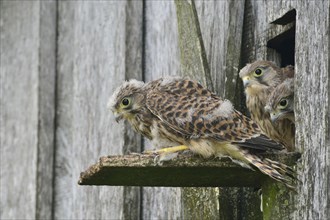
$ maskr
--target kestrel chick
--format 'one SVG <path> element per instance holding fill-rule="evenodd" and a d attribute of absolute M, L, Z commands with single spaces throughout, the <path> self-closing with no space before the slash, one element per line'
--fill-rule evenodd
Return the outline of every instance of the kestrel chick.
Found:
<path fill-rule="evenodd" d="M 117 121 L 124 119 L 130 122 L 134 129 L 152 141 L 153 144 L 159 147 L 172 147 L 177 150 L 188 149 L 206 158 L 213 156 L 221 157 L 228 156 L 241 165 L 251 168 L 251 166 L 257 167 L 260 171 L 274 179 L 283 183 L 290 187 L 290 177 L 292 177 L 292 170 L 285 165 L 280 163 L 259 157 L 257 153 L 268 151 L 278 151 L 283 149 L 283 146 L 265 136 L 255 122 L 234 109 L 230 101 L 222 99 L 196 82 L 190 80 L 179 78 L 163 78 L 147 83 L 134 80 L 126 82 L 116 90 L 110 99 L 108 105 L 115 115 Z M 176 148 L 174 146 L 180 146 Z"/>
<path fill-rule="evenodd" d="M 295 123 L 294 116 L 294 79 L 292 78 L 288 78 L 290 79 L 287 79 L 282 83 L 277 86 L 273 91 L 270 96 L 267 104 L 265 108 L 267 112 L 269 112 L 271 119 L 274 123 L 278 122 L 280 120 L 287 119 L 291 121 L 293 123 Z"/>
<path fill-rule="evenodd" d="M 267 61 L 256 61 L 256 62 L 249 64 L 242 68 L 239 74 L 243 81 L 246 97 L 246 104 L 249 111 L 250 111 L 251 117 L 260 127 L 263 132 L 272 139 L 283 144 L 289 152 L 294 150 L 294 141 L 295 129 L 290 120 L 286 119 L 279 121 L 276 124 L 272 123 L 269 113 L 264 110 L 270 95 L 277 85 L 281 84 L 285 79 L 294 77 L 294 70 L 293 66 L 289 66 L 282 68 L 277 67 L 274 63 Z"/>

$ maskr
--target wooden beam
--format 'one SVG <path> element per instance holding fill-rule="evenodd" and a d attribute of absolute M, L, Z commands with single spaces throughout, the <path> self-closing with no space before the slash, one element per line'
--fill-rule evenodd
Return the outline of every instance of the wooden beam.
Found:
<path fill-rule="evenodd" d="M 267 177 L 260 172 L 245 168 L 232 162 L 229 158 L 220 158 L 204 159 L 198 156 L 194 156 L 183 154 L 179 154 L 176 158 L 160 163 L 155 155 L 131 154 L 133 155 L 115 156 L 105 156 L 100 158 L 99 162 L 91 166 L 85 171 L 81 173 L 78 185 L 98 185 L 121 186 L 156 186 L 179 187 L 216 187 L 220 186 L 229 187 L 260 187 Z M 300 153 L 290 153 L 288 154 L 267 154 L 266 157 L 293 166 L 300 156 Z"/>

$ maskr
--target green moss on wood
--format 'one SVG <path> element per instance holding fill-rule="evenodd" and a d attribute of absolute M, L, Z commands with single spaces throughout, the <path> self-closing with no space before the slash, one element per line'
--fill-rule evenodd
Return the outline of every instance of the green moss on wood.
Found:
<path fill-rule="evenodd" d="M 295 192 L 289 189 L 282 184 L 280 184 L 271 180 L 267 180 L 262 187 L 262 197 L 263 199 L 262 204 L 264 220 L 287 220 L 292 219 L 290 215 L 293 211 L 294 207 L 294 200 L 293 200 Z"/>
<path fill-rule="evenodd" d="M 196 9 L 193 1 L 181 0 L 175 0 L 178 23 L 179 40 L 180 54 L 180 59 L 182 74 L 196 80 L 200 82 L 206 86 L 213 91 L 213 85 L 210 73 L 209 65 L 207 60 L 201 32 L 197 15 Z"/>

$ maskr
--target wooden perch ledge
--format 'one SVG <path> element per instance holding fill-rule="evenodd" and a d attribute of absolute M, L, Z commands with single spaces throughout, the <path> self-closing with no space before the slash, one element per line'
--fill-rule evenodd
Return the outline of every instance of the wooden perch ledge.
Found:
<path fill-rule="evenodd" d="M 100 158 L 99 162 L 89 167 L 86 171 L 81 173 L 78 185 L 98 185 L 121 186 L 157 186 L 180 187 L 218 187 L 222 186 L 239 187 L 259 187 L 267 177 L 260 172 L 244 168 L 234 163 L 228 158 L 222 158 L 204 159 L 198 156 L 179 154 L 176 158 L 160 163 L 155 159 L 155 155 L 133 154 L 121 156 L 105 156 Z M 294 165 L 301 155 L 298 153 L 267 154 L 265 157 L 282 162 L 288 165 Z"/>

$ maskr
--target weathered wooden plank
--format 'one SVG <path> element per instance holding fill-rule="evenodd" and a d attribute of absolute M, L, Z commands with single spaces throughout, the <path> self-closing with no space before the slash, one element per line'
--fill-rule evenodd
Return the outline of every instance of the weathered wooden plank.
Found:
<path fill-rule="evenodd" d="M 197 13 L 196 8 L 194 1 L 176 1 L 176 10 L 178 19 L 177 19 L 179 35 L 180 59 L 182 74 L 190 78 L 192 78 L 198 81 L 202 84 L 213 90 L 213 84 L 210 73 L 209 65 L 207 59 L 203 41 Z"/>
<path fill-rule="evenodd" d="M 258 48 L 264 48 L 260 45 L 260 42 L 264 42 L 259 38 L 263 39 L 264 34 L 259 32 L 259 29 L 257 25 L 264 27 L 265 23 L 263 19 L 262 12 L 257 11 L 256 6 L 263 3 L 254 1 L 246 0 L 244 8 L 244 20 L 242 30 L 242 36 L 240 60 L 240 69 L 248 62 L 256 60 L 258 54 L 267 51 Z M 236 218 L 259 219 L 263 218 L 262 211 L 260 207 L 262 203 L 258 194 L 255 189 L 251 188 L 245 188 L 243 189 L 236 189 L 236 191 L 226 192 L 230 195 L 228 197 L 232 195 L 234 200 L 230 203 L 233 204 L 233 209 L 237 211 L 231 214 L 224 219 L 229 219 L 233 216 Z M 246 108 L 245 101 L 245 96 L 242 91 L 244 91 L 242 84 L 240 79 L 238 79 L 235 90 L 237 95 L 234 100 L 235 106 L 241 111 L 247 115 L 249 114 Z"/>
<path fill-rule="evenodd" d="M 0 141 L 1 145 L 0 160 L 1 171 L 0 176 L 1 193 L 0 204 L 1 208 L 0 215 L 0 219 L 32 219 L 36 218 L 37 188 L 37 181 L 36 177 L 37 173 L 38 133 L 38 108 L 39 62 L 40 64 L 39 54 L 40 34 L 39 30 L 40 24 L 40 2 L 8 1 L 0 1 L 0 36 L 1 42 L 0 46 L 1 68 L 0 74 L 1 78 L 0 83 L 1 94 L 0 103 Z M 13 163 L 18 158 L 20 163 Z"/>
<path fill-rule="evenodd" d="M 329 21 L 330 19 L 330 1 L 297 1 L 296 41 L 295 60 L 296 64 L 295 85 L 295 105 L 296 127 L 296 147 L 302 154 L 301 164 L 298 167 L 298 169 L 302 183 L 298 188 L 298 193 L 295 201 L 296 207 L 294 214 L 294 219 L 330 219 L 330 159 L 330 121 L 329 117 L 330 113 L 329 99 L 330 47 Z"/>
<path fill-rule="evenodd" d="M 145 17 L 144 62 L 144 80 L 147 82 L 168 75 L 180 75 L 180 53 L 178 43 L 178 33 L 175 6 L 173 1 L 145 1 Z M 181 206 L 181 188 L 148 187 L 144 187 L 142 196 L 143 200 L 142 213 L 142 219 L 182 219 Z M 151 149 L 153 148 L 148 141 L 144 141 L 144 149 Z"/>
<path fill-rule="evenodd" d="M 179 75 L 180 73 L 188 75 L 189 72 L 180 71 L 180 58 L 178 38 L 178 31 L 175 7 L 173 1 L 166 2 L 146 2 L 146 36 L 145 43 L 146 47 L 145 58 L 145 80 L 148 81 L 158 78 L 165 75 Z M 171 219 L 176 218 L 189 218 L 184 211 L 185 202 L 181 200 L 182 196 L 184 200 L 185 192 L 181 192 L 180 188 L 145 188 L 143 196 L 143 218 L 149 219 L 152 218 L 167 218 Z M 202 212 L 206 209 L 194 209 L 194 212 L 190 211 L 190 215 L 194 213 Z M 204 196 L 207 189 L 202 189 L 199 194 Z M 208 207 L 207 203 L 200 202 L 204 207 Z M 149 146 L 147 141 L 146 150 L 152 146 Z M 196 191 L 194 195 L 198 195 Z M 196 75 L 197 79 L 200 76 Z"/>
<path fill-rule="evenodd" d="M 113 126 L 111 116 L 106 118 L 105 108 L 106 100 L 114 88 L 125 78 L 137 78 L 141 76 L 138 67 L 135 75 L 133 67 L 129 65 L 137 56 L 135 67 L 139 66 L 139 46 L 129 44 L 140 41 L 130 31 L 132 26 L 137 27 L 140 21 L 121 16 L 126 13 L 133 13 L 128 5 L 136 2 L 122 3 L 110 3 L 120 5 L 110 9 L 106 6 L 87 6 L 90 2 L 59 2 L 60 24 L 59 28 L 58 85 L 58 120 L 56 161 L 55 202 L 55 218 L 80 218 L 84 212 L 84 218 L 107 218 L 111 210 L 111 218 L 138 216 L 139 212 L 126 216 L 127 210 L 134 210 L 138 206 L 139 194 L 136 190 L 128 190 L 119 188 L 120 192 L 116 194 L 107 188 L 98 189 L 90 188 L 81 190 L 71 187 L 76 185 L 75 175 L 88 164 L 95 160 L 99 155 L 111 152 L 120 153 L 134 150 L 139 137 L 133 136 L 120 125 Z M 54 56 L 48 53 L 53 46 L 54 35 L 50 32 L 54 15 L 52 10 L 43 2 L 17 2 L 1 1 L 1 76 L 1 179 L 1 202 L 1 218 L 46 218 L 50 215 L 49 208 L 51 193 L 48 185 L 52 158 L 48 157 L 51 153 L 51 132 L 52 110 L 51 106 L 52 88 L 52 74 L 51 67 Z M 247 6 L 252 8 L 252 14 L 247 14 L 245 21 L 252 23 L 243 36 L 243 40 L 250 36 L 254 40 L 244 43 L 242 58 L 243 64 L 257 58 L 274 60 L 280 64 L 279 55 L 272 49 L 266 48 L 267 41 L 288 27 L 269 24 L 293 8 L 297 9 L 296 98 L 297 128 L 297 148 L 303 152 L 302 163 L 298 167 L 302 175 L 302 183 L 295 201 L 296 210 L 290 218 L 301 219 L 329 219 L 329 165 L 329 108 L 329 1 L 310 2 L 290 1 L 247 1 Z M 154 30 L 146 33 L 146 54 L 145 61 L 147 81 L 168 73 L 179 74 L 179 54 L 174 3 L 147 2 L 151 9 L 146 17 L 148 30 Z M 181 194 L 181 190 L 177 188 L 155 188 L 151 190 L 157 193 L 143 194 L 143 217 L 164 218 L 179 218 L 188 215 L 182 212 L 181 205 L 192 201 L 198 211 L 204 208 L 196 205 L 210 196 L 196 191 L 191 193 L 201 195 L 196 202 L 190 193 Z M 209 21 L 200 20 L 206 51 L 210 64 L 211 77 L 217 76 L 216 90 L 221 95 L 223 81 L 214 69 L 221 69 L 222 56 L 216 54 L 217 42 L 224 42 L 216 39 L 216 34 L 207 37 L 215 43 L 205 44 Z M 273 209 L 267 209 L 266 200 L 264 196 L 264 218 L 285 218 L 292 200 L 271 200 L 272 204 L 283 211 L 272 213 Z M 214 4 L 216 8 L 223 4 L 239 4 L 238 1 L 228 1 L 202 2 L 196 1 L 197 11 L 200 4 Z M 14 177 L 12 173 L 18 169 L 11 161 L 18 156 L 21 162 L 22 174 Z M 110 140 L 119 141 L 118 148 L 104 149 L 105 143 L 111 144 Z M 116 205 L 106 199 L 112 196 L 121 198 L 125 194 L 125 200 L 118 199 Z M 111 135 L 113 127 L 115 139 L 102 132 L 105 126 Z M 108 87 L 109 77 L 119 79 Z M 221 32 L 218 25 L 214 25 L 215 32 Z M 238 212 L 235 218 L 247 216 Z M 204 5 L 205 15 L 211 11 Z M 94 207 L 86 214 L 87 206 Z M 17 193 L 17 189 L 24 189 L 24 193 Z M 137 54 L 128 51 L 131 46 Z M 134 205 L 125 208 L 132 200 Z M 119 68 L 117 75 L 111 75 Z M 111 30 L 112 35 L 103 30 Z M 80 157 L 70 157 L 78 153 Z M 287 192 L 280 188 L 278 192 Z M 232 97 L 228 92 L 225 97 Z M 263 193 L 268 194 L 265 187 Z M 284 195 L 277 192 L 276 196 Z M 236 7 L 230 7 L 234 12 Z M 103 207 L 100 203 L 106 201 Z M 306 105 L 307 101 L 313 105 Z M 283 201 L 284 206 L 279 205 Z"/>
<path fill-rule="evenodd" d="M 235 1 L 229 0 L 227 1 L 196 1 L 196 6 L 199 17 L 201 30 L 208 60 L 209 60 L 212 79 L 217 94 L 233 102 L 236 108 L 244 112 L 245 107 L 244 100 L 244 96 L 241 91 L 241 83 L 238 75 L 238 71 L 240 67 L 244 11 L 245 1 Z M 259 209 L 260 203 L 260 199 L 255 189 L 251 188 L 219 188 L 220 211 L 220 219 L 237 219 L 241 218 L 248 219 L 262 219 L 262 214 Z"/>
<path fill-rule="evenodd" d="M 15 99 L 2 99 L 8 108 L 4 108 L 9 114 L 4 113 L 4 122 L 13 123 L 12 128 L 5 128 L 6 134 L 1 138 L 5 142 L 9 140 L 8 145 L 2 142 L 1 146 L 8 146 L 11 151 L 19 156 L 21 161 L 27 166 L 23 165 L 26 170 L 18 169 L 27 174 L 26 181 L 33 185 L 33 189 L 26 191 L 31 194 L 26 198 L 29 202 L 18 198 L 18 194 L 11 195 L 16 189 L 8 186 L 20 187 L 18 182 L 13 185 L 10 178 L 2 177 L 1 180 L 6 180 L 6 184 L 1 184 L 6 190 L 11 198 L 6 198 L 7 202 L 1 216 L 5 218 L 38 218 L 51 218 L 52 214 L 53 151 L 54 146 L 54 142 L 55 70 L 56 2 L 29 3 L 15 2 L 17 3 L 1 2 L 1 21 L 2 44 L 4 47 L 0 50 L 7 55 L 1 55 L 1 67 L 4 72 L 3 82 L 10 88 L 15 88 L 16 94 L 11 94 L 6 88 L 7 97 L 17 96 Z M 27 110 L 26 116 L 12 117 L 17 114 L 16 110 Z M 12 138 L 15 139 L 19 138 L 23 143 L 16 142 L 10 143 Z M 5 158 L 9 159 L 13 157 L 4 152 Z M 11 169 L 17 170 L 17 167 L 10 165 Z M 16 176 L 14 182 L 21 181 Z M 1 166 L 7 169 L 8 164 Z M 30 151 L 25 155 L 25 149 Z M 17 83 L 16 79 L 20 79 L 20 83 Z M 12 172 L 9 168 L 6 172 Z M 21 201 L 16 204 L 15 200 Z M 36 199 L 31 201 L 31 197 Z M 30 143 L 33 139 L 34 144 Z M 32 177 L 32 181 L 28 179 Z M 22 131 L 16 131 L 22 129 Z"/>
<path fill-rule="evenodd" d="M 56 1 L 41 1 L 40 3 L 39 46 L 39 57 L 38 96 L 38 138 L 37 161 L 37 171 L 36 214 L 36 219 L 49 219 L 53 218 L 53 185 L 54 175 L 53 171 L 54 165 L 54 151 L 55 145 L 54 141 L 55 121 L 55 107 L 56 63 L 56 20 L 57 6 Z"/>
<path fill-rule="evenodd" d="M 236 88 L 238 73 L 240 62 L 240 55 L 242 35 L 244 12 L 244 1 L 239 1 L 228 0 L 224 1 L 196 1 L 196 10 L 198 15 L 201 31 L 210 68 L 214 89 L 219 95 L 233 101 L 239 96 L 239 93 L 237 94 Z"/>
<path fill-rule="evenodd" d="M 280 184 L 270 181 L 266 181 L 262 187 L 262 202 L 261 206 L 263 211 L 263 219 L 268 220 L 278 219 L 281 220 L 289 220 L 293 218 L 292 215 L 294 208 L 294 197 L 296 193 L 287 189 Z"/>
<path fill-rule="evenodd" d="M 70 178 L 70 173 L 76 172 L 72 169 L 74 161 L 70 161 L 67 157 L 71 154 L 70 145 L 73 146 L 73 117 L 74 113 L 72 109 L 74 104 L 73 99 L 74 95 L 74 91 L 73 87 L 74 83 L 73 78 L 75 54 L 74 38 L 75 40 L 74 29 L 74 3 L 72 2 L 64 4 L 63 2 L 58 2 L 58 19 L 57 62 L 57 89 L 56 100 L 57 104 L 56 115 L 56 140 L 55 159 L 54 202 L 54 218 L 70 218 L 74 216 L 69 210 L 77 209 L 77 207 L 73 207 L 73 191 L 69 190 L 74 183 Z M 56 178 L 60 176 L 62 178 Z"/>
<path fill-rule="evenodd" d="M 232 187 L 239 186 L 245 186 L 260 187 L 262 183 L 267 177 L 260 172 L 245 168 L 233 162 L 228 158 L 220 158 L 206 159 L 196 156 L 181 154 L 174 158 L 168 161 L 158 162 L 156 155 L 132 154 L 134 155 L 116 156 L 111 156 L 101 157 L 99 162 L 90 167 L 80 175 L 79 185 L 101 185 L 124 186 L 160 186 L 183 187 L 205 187 L 228 186 Z M 270 154 L 264 156 L 288 165 L 294 165 L 300 155 L 299 153 L 291 153 L 289 154 Z"/>
<path fill-rule="evenodd" d="M 143 45 L 143 1 L 128 1 L 126 6 L 125 43 L 126 48 L 125 51 L 125 79 L 128 80 L 133 78 L 139 80 L 143 79 L 142 65 Z M 142 189 L 139 187 L 124 187 L 123 202 L 123 219 L 139 219 L 141 215 L 141 199 Z M 131 126 L 128 122 L 125 122 L 124 127 L 124 139 L 123 154 L 126 154 L 130 152 L 141 152 L 142 144 L 141 135 L 134 132 Z"/>
<path fill-rule="evenodd" d="M 181 1 L 175 0 L 176 8 L 179 38 L 181 72 L 182 75 L 198 81 L 210 89 L 214 91 L 213 84 L 210 73 L 209 64 L 207 58 L 199 22 L 196 6 L 194 1 Z M 182 214 L 184 219 L 197 219 L 201 218 L 212 219 L 217 219 L 219 215 L 218 189 L 205 186 L 204 188 L 184 188 L 182 192 Z"/>
<path fill-rule="evenodd" d="M 256 1 L 246 0 L 243 34 L 243 43 L 241 60 L 242 66 L 249 62 L 252 62 L 258 59 L 271 60 L 280 65 L 281 63 L 281 59 L 280 55 L 276 50 L 267 47 L 268 41 L 292 27 L 292 23 L 287 26 L 272 24 L 273 21 L 279 18 L 287 12 L 287 11 L 292 9 L 290 3 L 279 1 Z M 293 205 L 293 193 L 282 186 L 271 182 L 266 182 L 262 188 L 262 197 L 263 219 L 283 219 L 290 218 L 287 213 L 291 213 L 291 208 Z"/>
<path fill-rule="evenodd" d="M 282 63 L 277 53 L 272 49 L 263 49 L 266 42 L 272 38 L 277 31 L 286 27 L 280 27 L 270 23 L 284 15 L 289 11 L 295 8 L 297 13 L 296 21 L 295 46 L 295 65 L 296 75 L 295 95 L 296 105 L 295 114 L 297 119 L 296 128 L 296 147 L 298 151 L 302 152 L 301 164 L 297 165 L 298 172 L 301 182 L 297 187 L 297 195 L 288 194 L 279 186 L 272 184 L 272 186 L 266 185 L 263 187 L 264 199 L 264 219 L 325 219 L 329 218 L 329 195 L 326 189 L 329 188 L 329 167 L 327 163 L 329 155 L 329 117 L 326 116 L 329 111 L 329 86 L 328 82 L 329 76 L 329 47 L 324 45 L 329 45 L 329 1 L 318 1 L 311 4 L 307 1 L 268 1 L 262 2 L 248 1 L 251 8 L 251 23 L 256 21 L 260 24 L 253 24 L 249 26 L 253 30 L 247 29 L 245 34 L 251 39 L 247 45 L 255 45 L 250 47 L 250 51 L 261 48 L 259 52 L 249 53 L 251 57 L 259 57 L 263 59 L 267 58 Z M 259 37 L 259 42 L 253 39 Z M 259 19 L 252 19 L 257 15 Z M 267 22 L 262 25 L 262 21 Z"/>
<path fill-rule="evenodd" d="M 246 63 L 252 62 L 259 59 L 265 59 L 273 61 L 279 64 L 281 63 L 281 58 L 279 54 L 273 49 L 267 47 L 268 41 L 287 30 L 293 26 L 293 23 L 286 26 L 273 24 L 273 22 L 280 18 L 284 15 L 289 11 L 293 9 L 296 3 L 293 1 L 282 0 L 278 1 L 265 1 L 267 0 L 258 1 L 246 0 L 246 10 L 244 22 L 243 39 L 244 46 L 242 48 L 242 63 L 243 67 Z"/>
<path fill-rule="evenodd" d="M 147 1 L 145 4 L 145 65 L 144 75 L 145 81 L 151 81 L 163 76 L 174 75 L 179 75 L 181 71 L 180 68 L 180 53 L 178 39 L 178 31 L 175 6 L 174 1 Z"/>
<path fill-rule="evenodd" d="M 128 48 L 126 42 L 134 49 L 138 49 L 139 45 L 135 43 L 133 33 L 135 29 L 126 30 L 126 25 L 130 26 L 140 22 L 130 19 L 141 19 L 141 17 L 125 19 L 127 17 L 137 15 L 141 3 L 137 1 L 137 9 L 130 8 L 136 3 L 131 2 L 129 7 L 126 1 L 79 2 L 61 2 L 59 6 L 58 73 L 57 101 L 58 105 L 57 128 L 56 136 L 57 146 L 56 152 L 55 207 L 55 219 L 108 219 L 130 218 L 130 214 L 126 212 L 131 210 L 134 215 L 139 215 L 139 210 L 133 210 L 140 206 L 135 202 L 139 197 L 138 189 L 129 189 L 124 191 L 123 187 L 78 187 L 74 176 L 79 174 L 81 169 L 103 154 L 120 154 L 132 149 L 124 149 L 125 139 L 124 125 L 115 123 L 114 117 L 106 107 L 108 99 L 116 87 L 120 85 L 126 78 L 132 76 L 132 70 L 127 66 L 134 56 L 133 54 L 126 60 Z M 138 58 L 135 63 L 130 68 L 140 66 Z M 123 196 L 128 194 L 133 196 L 124 200 Z M 133 136 L 131 140 L 125 140 L 129 142 L 136 142 Z M 80 155 L 74 160 L 70 159 L 75 155 Z M 127 34 L 131 34 L 130 38 L 126 38 Z M 137 69 L 136 76 L 141 71 Z M 130 206 L 129 202 L 135 203 Z M 90 207 L 86 212 L 86 207 Z"/>

